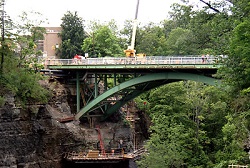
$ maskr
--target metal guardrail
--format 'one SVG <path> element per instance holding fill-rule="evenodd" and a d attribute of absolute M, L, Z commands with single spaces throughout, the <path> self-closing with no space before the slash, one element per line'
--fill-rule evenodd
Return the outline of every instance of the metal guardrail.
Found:
<path fill-rule="evenodd" d="M 44 61 L 44 65 L 46 66 L 51 65 L 129 65 L 134 64 L 155 65 L 162 64 L 162 65 L 167 64 L 165 65 L 172 64 L 216 64 L 225 57 L 221 56 L 208 56 L 204 58 L 200 56 L 194 56 L 190 57 L 188 56 L 184 57 L 176 56 L 169 57 L 171 56 L 148 56 L 146 57 L 138 57 L 134 58 L 120 57 L 108 57 L 96 58 L 76 59 L 48 59 Z"/>

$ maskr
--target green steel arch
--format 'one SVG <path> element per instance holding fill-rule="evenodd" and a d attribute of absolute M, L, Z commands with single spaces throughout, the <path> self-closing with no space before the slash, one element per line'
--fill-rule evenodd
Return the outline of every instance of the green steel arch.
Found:
<path fill-rule="evenodd" d="M 122 92 L 125 96 L 123 97 L 113 105 L 105 111 L 105 114 L 103 118 L 104 119 L 106 118 L 115 112 L 123 105 L 127 102 L 138 96 L 142 93 L 149 90 L 160 86 L 169 83 L 184 80 L 189 80 L 198 82 L 202 82 L 209 85 L 219 86 L 220 85 L 220 81 L 211 77 L 209 77 L 201 75 L 189 73 L 173 72 L 167 72 L 163 73 L 154 73 L 141 76 L 137 77 L 125 82 L 121 83 L 118 85 L 106 91 L 102 94 L 100 95 L 90 102 L 76 114 L 75 119 L 79 119 L 85 115 L 87 114 L 98 106 L 100 106 L 101 102 L 105 101 L 108 98 L 117 93 Z"/>

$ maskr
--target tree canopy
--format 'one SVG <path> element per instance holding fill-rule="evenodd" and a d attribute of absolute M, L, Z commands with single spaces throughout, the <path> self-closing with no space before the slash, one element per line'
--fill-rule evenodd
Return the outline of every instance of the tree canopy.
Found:
<path fill-rule="evenodd" d="M 83 20 L 81 17 L 79 17 L 77 12 L 71 13 L 73 12 L 68 11 L 63 17 L 61 26 L 62 30 L 60 34 L 61 40 L 62 38 L 62 43 L 59 49 L 59 53 L 61 58 L 72 58 L 75 54 L 82 55 L 84 54 L 84 52 L 81 47 L 81 45 L 86 36 L 85 34 Z"/>
<path fill-rule="evenodd" d="M 82 46 L 82 50 L 86 53 L 88 53 L 90 57 L 98 57 L 113 56 L 111 57 L 119 56 L 123 55 L 123 51 L 119 43 L 120 38 L 119 40 L 116 24 L 112 21 L 107 24 L 92 23 L 92 32 L 89 32 L 89 36 L 84 40 Z"/>
<path fill-rule="evenodd" d="M 15 101 L 19 104 L 21 104 L 25 109 L 25 105 L 29 103 L 46 103 L 50 97 L 49 91 L 41 86 L 39 81 L 43 79 L 38 70 L 44 67 L 39 61 L 42 55 L 42 51 L 37 47 L 38 41 L 43 39 L 43 35 L 45 31 L 45 28 L 41 27 L 41 24 L 45 22 L 42 18 L 41 14 L 37 12 L 23 12 L 20 16 L 20 23 L 16 22 L 15 24 L 10 18 L 8 21 L 9 26 L 5 33 L 6 37 L 2 43 L 5 46 L 1 48 L 1 53 L 5 56 L 2 69 L 0 76 L 0 87 L 2 88 L 0 92 L 0 104 L 1 106 L 5 104 L 5 98 L 6 94 L 10 94 L 14 95 L 16 99 Z M 30 15 L 39 17 L 40 19 L 31 20 Z M 14 34 L 12 30 L 13 29 L 17 30 Z"/>
<path fill-rule="evenodd" d="M 226 54 L 228 58 L 223 62 L 225 66 L 221 68 L 216 76 L 222 78 L 224 82 L 224 90 L 220 90 L 216 88 L 197 83 L 182 82 L 170 84 L 149 92 L 146 96 L 141 96 L 142 100 L 148 102 L 149 106 L 147 110 L 152 119 L 151 134 L 150 138 L 147 144 L 148 154 L 138 162 L 139 167 L 214 167 L 219 168 L 226 167 L 230 164 L 240 164 L 245 165 L 249 164 L 248 154 L 249 146 L 249 123 L 250 107 L 248 102 L 250 90 L 249 75 L 250 42 L 249 29 L 249 10 L 250 4 L 246 1 L 208 1 L 200 0 L 204 7 L 194 11 L 194 6 L 185 4 L 174 4 L 170 19 L 163 22 L 166 41 L 166 50 L 168 54 L 182 55 L 191 53 L 196 54 Z"/>

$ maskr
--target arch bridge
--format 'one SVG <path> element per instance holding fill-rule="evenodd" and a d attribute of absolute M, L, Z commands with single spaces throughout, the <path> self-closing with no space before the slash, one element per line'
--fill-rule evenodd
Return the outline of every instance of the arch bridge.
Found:
<path fill-rule="evenodd" d="M 99 116 L 104 120 L 119 110 L 119 108 L 131 100 L 143 93 L 159 86 L 173 82 L 184 80 L 190 80 L 204 83 L 210 85 L 219 85 L 220 81 L 212 76 L 216 73 L 218 68 L 222 66 L 221 61 L 222 57 L 211 56 L 204 59 L 200 56 L 171 57 L 169 56 L 148 56 L 141 58 L 111 57 L 79 59 L 49 59 L 45 61 L 45 66 L 49 69 L 45 71 L 50 73 L 55 76 L 62 75 L 69 82 L 75 83 L 76 87 L 76 99 L 77 105 L 75 119 L 81 119 L 84 117 Z"/>

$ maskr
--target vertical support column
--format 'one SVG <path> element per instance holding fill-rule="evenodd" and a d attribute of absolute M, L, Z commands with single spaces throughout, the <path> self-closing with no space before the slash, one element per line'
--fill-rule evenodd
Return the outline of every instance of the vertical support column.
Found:
<path fill-rule="evenodd" d="M 116 73 L 114 73 L 114 86 L 116 86 L 117 85 L 116 80 Z"/>
<path fill-rule="evenodd" d="M 77 96 L 77 114 L 80 110 L 80 84 L 79 77 L 79 73 L 77 70 L 76 75 L 76 88 L 77 94 L 76 92 Z"/>
<path fill-rule="evenodd" d="M 96 98 L 98 95 L 98 85 L 97 78 L 97 74 L 95 72 L 95 86 L 94 84 L 95 88 L 95 93 L 94 97 Z"/>
<path fill-rule="evenodd" d="M 108 85 L 107 80 L 107 74 L 105 74 L 104 77 L 104 90 L 107 91 L 107 86 L 108 88 L 107 83 Z"/>
<path fill-rule="evenodd" d="M 105 93 L 108 89 L 108 78 L 106 73 L 104 76 L 104 91 Z M 104 109 L 107 110 L 108 109 L 108 105 L 106 104 L 105 103 Z"/>
<path fill-rule="evenodd" d="M 107 84 L 108 86 L 107 78 L 107 74 L 105 74 L 104 77 L 104 91 L 106 92 L 108 87 Z M 106 111 L 108 107 L 106 103 L 104 109 L 105 107 L 105 109 Z"/>

